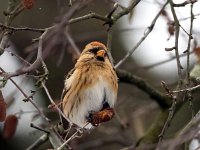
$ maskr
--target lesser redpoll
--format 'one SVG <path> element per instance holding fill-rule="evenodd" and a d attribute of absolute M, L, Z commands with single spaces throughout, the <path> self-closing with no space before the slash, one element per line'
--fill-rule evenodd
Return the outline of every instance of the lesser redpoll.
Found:
<path fill-rule="evenodd" d="M 114 114 L 113 108 L 117 98 L 118 85 L 117 76 L 112 64 L 110 56 L 108 51 L 105 45 L 99 42 L 92 42 L 87 44 L 76 63 L 75 66 L 66 78 L 64 86 L 63 94 L 62 99 L 62 110 L 66 117 L 73 123 L 79 127 L 90 128 L 99 125 L 100 123 L 108 121 L 113 118 Z"/>

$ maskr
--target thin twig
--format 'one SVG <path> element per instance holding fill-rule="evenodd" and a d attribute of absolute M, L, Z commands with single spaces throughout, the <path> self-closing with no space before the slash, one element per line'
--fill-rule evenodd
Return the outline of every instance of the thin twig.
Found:
<path fill-rule="evenodd" d="M 180 18 L 179 21 L 184 21 L 191 18 L 191 16 L 188 17 Z M 200 13 L 196 13 L 198 14 L 194 14 L 194 18 L 195 17 L 200 15 Z"/>
<path fill-rule="evenodd" d="M 29 65 L 31 66 L 25 67 L 15 72 L 10 73 L 6 73 L 6 72 L 3 74 L 1 75 L 3 76 L 7 79 L 11 79 L 9 78 L 25 74 L 36 71 L 37 68 L 41 65 L 42 59 L 42 47 L 43 39 L 46 34 L 48 30 L 46 30 L 39 38 L 39 42 L 38 46 L 37 57 L 33 64 Z"/>
<path fill-rule="evenodd" d="M 179 51 L 179 38 L 180 24 L 178 18 L 177 18 L 175 10 L 173 4 L 174 4 L 172 0 L 169 0 L 169 2 L 171 9 L 172 14 L 174 19 L 175 27 L 175 52 L 177 64 L 178 76 L 178 89 L 179 87 L 182 83 L 182 70 L 181 72 L 182 67 L 180 62 Z"/>
<path fill-rule="evenodd" d="M 40 138 L 35 141 L 32 145 L 25 149 L 28 150 L 32 150 L 39 149 L 37 148 L 43 144 L 48 141 L 48 139 L 49 135 L 47 134 L 43 134 Z"/>
<path fill-rule="evenodd" d="M 124 8 L 124 9 L 113 16 L 113 22 L 117 21 L 118 19 L 125 15 L 126 15 L 132 11 L 137 5 L 141 0 L 134 0 L 136 1 L 132 1 L 130 5 L 126 8 Z"/>
<path fill-rule="evenodd" d="M 168 1 L 167 1 L 160 10 L 153 20 L 150 26 L 147 28 L 145 33 L 144 34 L 144 35 L 134 47 L 129 51 L 128 52 L 115 66 L 115 68 L 117 68 L 125 62 L 133 53 L 140 45 L 146 38 L 153 29 L 157 20 L 161 13 L 168 3 Z"/>
<path fill-rule="evenodd" d="M 68 138 L 69 139 L 65 141 L 61 146 L 56 149 L 58 150 L 62 150 L 63 147 L 72 140 L 77 137 L 76 135 L 80 132 L 78 129 L 77 129 L 75 133 L 71 136 Z M 84 128 L 80 128 L 83 129 L 90 123 L 86 123 L 83 127 Z M 78 136 L 78 137 L 79 137 L 80 136 Z"/>
<path fill-rule="evenodd" d="M 52 98 L 44 82 L 42 82 L 42 86 L 44 89 L 50 101 L 55 107 L 58 112 L 71 124 L 73 124 L 71 122 L 66 116 L 60 109 L 56 104 Z"/>
<path fill-rule="evenodd" d="M 112 40 L 112 28 L 110 28 L 107 32 L 107 45 L 106 43 L 108 51 L 111 52 Z"/>
<path fill-rule="evenodd" d="M 174 3 L 173 2 L 173 7 L 184 7 L 189 4 L 192 4 L 198 1 L 199 0 L 187 0 L 181 3 L 176 3 L 178 4 Z"/>
<path fill-rule="evenodd" d="M 190 83 L 190 54 L 191 40 L 193 39 L 192 35 L 193 25 L 194 16 L 193 11 L 193 3 L 191 3 L 190 12 L 191 16 L 190 23 L 190 29 L 189 33 L 190 31 L 188 38 L 189 36 L 187 48 L 185 52 L 187 52 L 187 68 L 186 75 L 186 79 L 188 86 Z"/>
<path fill-rule="evenodd" d="M 33 28 L 27 27 L 14 27 L 7 25 L 3 25 L 5 24 L 0 23 L 0 27 L 3 31 L 5 29 L 13 31 L 11 32 L 24 31 L 29 31 L 43 33 L 44 31 L 44 29 Z"/>
<path fill-rule="evenodd" d="M 75 53 L 75 56 L 80 56 L 80 51 L 78 47 L 75 43 L 73 39 L 68 31 L 66 31 L 66 35 L 65 33 L 67 39 L 69 43 L 72 47 Z"/>
<path fill-rule="evenodd" d="M 89 19 L 93 18 L 96 19 L 106 22 L 110 22 L 111 20 L 109 18 L 105 17 L 93 12 L 90 12 L 89 14 L 79 17 L 70 19 L 68 23 L 69 24 L 77 23 L 78 22 Z"/>
<path fill-rule="evenodd" d="M 31 127 L 46 133 L 49 134 L 50 132 L 37 126 L 32 123 L 31 122 L 30 127 Z"/>
<path fill-rule="evenodd" d="M 178 93 L 188 91 L 192 91 L 197 89 L 200 88 L 200 85 L 196 85 L 196 86 L 189 88 L 179 90 L 173 91 L 171 92 L 175 93 Z"/>
<path fill-rule="evenodd" d="M 50 122 L 50 121 L 40 109 L 37 105 L 38 104 L 34 104 L 36 103 L 32 100 L 32 97 L 30 97 L 27 95 L 25 93 L 18 85 L 14 80 L 10 78 L 9 80 L 13 83 L 16 87 L 23 95 L 27 100 L 31 102 L 33 106 L 37 109 L 42 118 L 48 122 L 49 124 Z M 3 72 L 5 72 L 1 67 L 0 70 Z"/>
<path fill-rule="evenodd" d="M 159 139 L 156 150 L 160 150 L 160 145 L 161 147 L 162 140 L 166 130 L 169 126 L 172 119 L 174 115 L 176 107 L 176 98 L 172 93 L 170 89 L 169 89 L 165 83 L 166 82 L 162 82 L 162 85 L 166 91 L 168 95 L 169 95 L 173 102 L 170 108 L 169 109 L 169 113 L 167 119 L 161 132 L 159 136 Z"/>
<path fill-rule="evenodd" d="M 174 150 L 176 146 L 182 144 L 180 143 L 184 143 L 192 139 L 192 137 L 193 139 L 196 134 L 197 136 L 200 130 L 200 125 L 199 127 L 200 119 L 200 111 L 198 111 L 198 112 L 192 120 L 191 118 L 191 120 L 179 133 L 173 140 L 169 146 L 168 150 Z"/>
<path fill-rule="evenodd" d="M 139 68 L 134 69 L 134 71 L 143 70 L 150 69 L 154 67 L 156 67 L 160 65 L 162 65 L 169 62 L 174 60 L 175 58 L 176 60 L 176 56 L 172 56 L 174 57 L 171 57 L 165 60 L 155 63 L 151 65 L 149 65 Z M 187 56 L 187 53 L 184 53 L 179 55 L 180 58 L 183 57 Z M 190 54 L 194 53 L 192 52 L 188 53 Z"/>
<path fill-rule="evenodd" d="M 58 150 L 62 150 L 65 145 L 69 142 L 74 139 L 79 132 L 78 129 L 73 135 L 69 137 L 69 139 L 64 142 L 61 146 L 56 149 Z"/>
<path fill-rule="evenodd" d="M 8 7 L 6 11 L 6 16 L 4 21 L 4 25 L 7 26 L 9 26 L 15 18 L 15 17 L 21 13 L 24 9 L 19 9 L 22 7 L 22 3 L 21 1 L 18 5 L 16 1 L 13 1 L 9 0 L 8 3 Z M 0 36 L 0 55 L 3 54 L 4 50 L 8 45 L 7 44 L 9 39 L 10 33 L 7 29 L 4 29 Z"/>

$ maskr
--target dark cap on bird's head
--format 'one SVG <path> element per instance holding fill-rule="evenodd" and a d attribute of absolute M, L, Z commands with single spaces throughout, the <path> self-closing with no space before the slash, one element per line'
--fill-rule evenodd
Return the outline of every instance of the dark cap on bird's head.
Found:
<path fill-rule="evenodd" d="M 99 42 L 95 41 L 91 42 L 90 43 L 86 45 L 85 49 L 98 48 L 99 50 L 103 49 L 103 50 L 107 51 L 107 49 L 105 45 Z"/>

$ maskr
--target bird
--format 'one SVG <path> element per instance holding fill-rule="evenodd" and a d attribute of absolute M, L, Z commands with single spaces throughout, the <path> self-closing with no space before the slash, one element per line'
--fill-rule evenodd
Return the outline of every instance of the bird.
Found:
<path fill-rule="evenodd" d="M 97 41 L 93 41 L 86 45 L 76 63 L 74 67 L 69 73 L 66 77 L 64 83 L 64 87 L 61 100 L 61 109 L 66 118 L 61 116 L 61 121 L 63 125 L 64 129 L 66 129 L 69 123 L 69 121 L 79 128 L 90 129 L 98 126 L 102 123 L 111 120 L 114 116 L 114 106 L 116 102 L 117 98 L 118 88 L 118 79 L 117 75 L 113 66 L 112 58 L 109 51 L 105 45 Z"/>

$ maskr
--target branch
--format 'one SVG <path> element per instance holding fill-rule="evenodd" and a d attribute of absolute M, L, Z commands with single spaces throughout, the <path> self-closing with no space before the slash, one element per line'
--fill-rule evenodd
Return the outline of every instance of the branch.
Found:
<path fill-rule="evenodd" d="M 19 15 L 24 9 L 23 5 L 22 7 L 22 2 L 18 2 L 20 3 L 18 5 L 17 2 L 12 0 L 9 0 L 8 3 L 8 7 L 6 11 L 4 13 L 6 16 L 4 21 L 4 25 L 7 26 L 9 26 L 18 14 Z M 10 34 L 10 33 L 6 28 L 5 31 L 4 29 L 0 35 L 0 55 L 3 54 L 4 50 L 8 45 L 7 45 Z"/>
<path fill-rule="evenodd" d="M 54 101 L 51 96 L 44 82 L 42 82 L 42 86 L 44 89 L 50 101 L 54 106 L 55 108 L 59 113 L 60 114 L 70 123 L 68 124 L 72 124 L 72 123 L 61 110 Z"/>
<path fill-rule="evenodd" d="M 31 150 L 38 149 L 43 143 L 44 145 L 45 141 L 46 143 L 49 137 L 48 134 L 43 134 L 40 138 L 36 140 L 33 144 L 26 149 L 27 150 Z"/>
<path fill-rule="evenodd" d="M 56 131 L 54 128 L 53 128 L 50 133 L 49 136 L 49 140 L 51 143 L 54 149 L 56 149 L 61 145 L 62 145 L 64 141 L 62 140 L 60 136 Z"/>
<path fill-rule="evenodd" d="M 173 2 L 173 7 L 183 7 L 189 4 L 192 4 L 198 1 L 199 0 L 187 0 L 183 2 L 178 4 L 174 3 Z"/>
<path fill-rule="evenodd" d="M 183 92 L 196 90 L 196 89 L 200 88 L 200 84 L 198 85 L 197 85 L 193 87 L 179 90 L 173 91 L 171 92 L 175 93 L 178 93 Z"/>
<path fill-rule="evenodd" d="M 10 80 L 16 87 L 23 95 L 26 99 L 27 100 L 30 102 L 31 102 L 32 105 L 36 108 L 38 112 L 44 120 L 46 120 L 49 124 L 50 122 L 50 121 L 40 109 L 32 99 L 32 97 L 28 96 L 18 85 L 14 80 L 10 78 Z M 3 72 L 5 72 L 1 67 L 0 70 Z"/>
<path fill-rule="evenodd" d="M 115 66 L 115 68 L 117 68 L 125 62 L 133 53 L 140 45 L 146 38 L 153 29 L 157 20 L 161 13 L 168 3 L 168 0 L 163 6 L 159 12 L 158 13 L 153 20 L 151 24 L 146 30 L 147 30 L 144 34 L 144 35 L 134 47 L 129 51 L 128 52 Z"/>
<path fill-rule="evenodd" d="M 123 10 L 118 13 L 117 14 L 113 16 L 113 21 L 115 22 L 116 21 L 123 16 L 126 15 L 132 11 L 137 5 L 141 0 L 134 0 L 136 1 L 132 1 L 132 2 L 127 8 L 123 8 Z"/>
<path fill-rule="evenodd" d="M 186 76 L 187 84 L 190 84 L 190 53 L 189 55 L 190 51 L 190 47 L 192 38 L 193 39 L 192 35 L 193 25 L 194 18 L 193 9 L 193 2 L 191 5 L 190 12 L 191 16 L 190 23 L 190 29 L 189 33 L 190 31 L 189 35 L 187 48 L 185 52 L 187 53 L 187 69 Z"/>
<path fill-rule="evenodd" d="M 175 149 L 175 147 L 190 140 L 195 137 L 195 135 L 199 134 L 200 126 L 199 128 L 200 118 L 200 111 L 198 111 L 198 112 L 194 117 L 180 132 L 175 138 L 172 142 L 169 147 L 169 150 L 171 150 Z"/>
<path fill-rule="evenodd" d="M 162 85 L 166 91 L 168 95 L 173 102 L 170 108 L 169 109 L 169 113 L 164 125 L 162 129 L 160 135 L 159 133 L 159 138 L 156 150 L 159 150 L 161 148 L 161 144 L 165 133 L 171 122 L 175 113 L 176 107 L 177 102 L 176 104 L 176 98 L 172 93 L 170 89 L 169 89 L 165 83 L 166 82 L 162 82 Z"/>
<path fill-rule="evenodd" d="M 17 72 L 8 73 L 6 72 L 1 75 L 2 77 L 3 75 L 6 79 L 10 79 L 12 77 L 21 75 L 36 71 L 41 64 L 43 60 L 42 59 L 42 49 L 43 39 L 46 34 L 48 30 L 42 34 L 39 38 L 39 42 L 38 46 L 37 57 L 33 64 L 30 65 L 30 66 L 22 68 L 21 69 L 16 71 Z"/>
<path fill-rule="evenodd" d="M 33 28 L 25 27 L 20 27 L 16 28 L 18 27 L 14 27 L 7 25 L 3 25 L 5 24 L 0 23 L 0 28 L 3 30 L 8 29 L 6 30 L 11 30 L 12 32 L 21 31 L 29 31 L 42 33 L 46 30 L 42 29 Z"/>
<path fill-rule="evenodd" d="M 169 108 L 171 104 L 171 101 L 169 101 L 169 98 L 158 91 L 154 88 L 148 83 L 141 78 L 134 75 L 129 72 L 128 72 L 124 70 L 117 69 L 117 74 L 119 78 L 120 82 L 124 82 L 130 84 L 132 84 L 139 88 L 141 90 L 148 94 L 151 98 L 155 100 L 157 103 L 162 109 Z"/>
<path fill-rule="evenodd" d="M 153 64 L 145 66 L 141 68 L 137 68 L 133 70 L 136 71 L 141 69 L 142 70 L 144 70 L 149 69 L 155 67 L 156 67 L 163 64 L 167 63 L 174 60 L 175 58 L 176 60 L 176 56 L 172 56 L 174 57 L 171 57 L 167 59 Z M 179 55 L 180 58 L 183 57 L 187 56 L 187 53 L 184 53 Z M 192 54 L 194 52 L 189 52 L 189 54 Z"/>
<path fill-rule="evenodd" d="M 171 0 L 169 0 L 169 2 L 171 9 L 172 14 L 174 19 L 175 27 L 175 52 L 177 64 L 178 76 L 178 89 L 179 87 L 182 83 L 182 70 L 181 72 L 182 67 L 180 62 L 179 51 L 179 38 L 180 24 L 178 18 L 177 18 L 175 10 L 173 5 L 173 1 Z"/>
<path fill-rule="evenodd" d="M 76 129 L 76 131 L 72 134 L 74 135 L 71 135 L 63 144 L 62 142 L 62 146 L 61 144 L 57 149 L 58 150 L 62 150 L 65 146 L 66 145 L 71 141 L 76 138 L 80 138 L 83 134 L 84 128 L 90 123 L 87 122 L 82 128 L 78 129 Z M 78 135 L 79 134 L 81 135 Z"/>
<path fill-rule="evenodd" d="M 134 145 L 130 146 L 130 149 L 132 149 L 136 147 L 139 149 L 143 146 L 147 144 L 154 144 L 158 142 L 159 138 L 159 134 L 160 134 L 167 119 L 168 115 L 168 109 L 164 109 L 166 110 L 160 110 L 162 111 L 158 112 L 156 117 L 154 121 L 148 129 L 143 137 L 139 139 L 137 143 Z M 154 147 L 156 147 L 155 144 Z M 150 148 L 151 150 L 153 149 L 151 148 Z"/>
<path fill-rule="evenodd" d="M 69 32 L 70 31 L 66 31 L 66 34 L 65 35 L 67 40 L 73 49 L 75 53 L 74 55 L 76 59 L 77 58 L 80 56 L 80 51 L 78 47 L 71 36 Z"/>
<path fill-rule="evenodd" d="M 109 22 L 112 20 L 108 18 L 100 15 L 96 13 L 92 12 L 89 13 L 89 14 L 79 17 L 70 19 L 68 23 L 69 24 L 77 23 L 78 22 L 89 19 L 93 18 L 96 19 L 101 20 L 99 21 Z"/>

